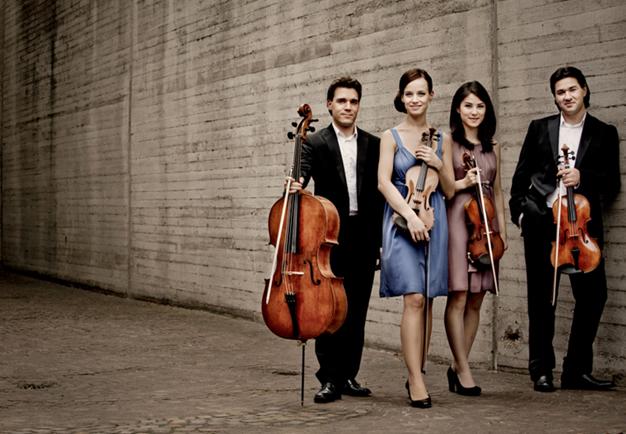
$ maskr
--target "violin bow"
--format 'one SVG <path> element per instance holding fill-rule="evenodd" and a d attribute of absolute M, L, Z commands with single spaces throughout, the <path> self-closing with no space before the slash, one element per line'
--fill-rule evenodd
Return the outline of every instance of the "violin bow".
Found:
<path fill-rule="evenodd" d="M 559 177 L 557 187 L 558 194 L 557 195 L 558 205 L 557 222 L 555 240 L 555 249 L 554 268 L 553 283 L 552 302 L 552 306 L 555 306 L 557 297 L 558 275 L 559 244 L 559 240 L 561 220 L 562 203 L 561 199 L 562 181 L 561 177 Z M 562 150 L 567 149 L 567 145 L 563 145 Z M 562 156 L 560 154 L 557 160 L 561 161 Z M 567 162 L 563 163 L 567 165 Z"/>
<path fill-rule="evenodd" d="M 269 303 L 272 286 L 272 282 L 275 271 L 276 271 L 278 255 L 280 250 L 278 246 L 282 237 L 283 227 L 284 229 L 285 216 L 287 208 L 289 193 L 291 187 L 292 181 L 292 174 L 293 168 L 292 168 L 289 175 L 284 194 L 283 200 L 283 204 L 281 214 L 279 227 L 276 242 L 277 245 L 273 256 L 273 260 L 269 276 L 265 302 L 267 304 Z"/>
<path fill-rule="evenodd" d="M 481 211 L 486 228 L 487 243 L 490 259 L 491 267 L 493 275 L 494 281 L 495 294 L 499 296 L 499 291 L 494 261 L 493 250 L 491 242 L 491 231 L 488 220 L 484 201 L 484 197 L 482 187 L 482 181 L 479 168 L 474 155 L 472 155 L 472 159 L 474 160 L 474 164 L 477 169 L 478 189 L 480 197 Z"/>
<path fill-rule="evenodd" d="M 429 326 L 429 321 L 428 319 L 430 307 L 429 294 L 429 274 L 430 264 L 429 241 L 425 241 L 424 250 L 426 264 L 425 271 L 425 287 L 424 294 L 425 298 L 424 307 L 424 320 L 422 350 L 422 358 L 421 369 L 422 373 L 426 373 L 426 367 L 428 346 Z M 424 138 L 428 137 L 429 141 L 429 145 L 432 149 L 432 142 L 435 135 L 438 139 L 438 134 L 436 129 L 431 127 L 428 133 L 424 132 L 422 137 Z M 428 169 L 428 165 L 426 165 L 427 171 Z"/>
<path fill-rule="evenodd" d="M 562 208 L 561 193 L 562 180 L 559 177 L 557 189 L 558 193 L 557 197 L 558 203 L 558 207 L 557 220 L 555 240 L 555 249 L 554 268 L 553 281 L 552 302 L 552 306 L 555 306 L 556 302 L 556 295 L 558 283 L 558 270 L 559 248 L 559 239 L 561 220 L 561 212 Z"/>
<path fill-rule="evenodd" d="M 429 297 L 429 274 L 430 262 L 429 245 L 429 241 L 425 241 L 424 248 L 425 257 L 426 261 L 425 274 L 425 288 L 424 321 L 422 351 L 421 371 L 425 374 L 426 372 L 426 365 L 428 345 L 429 325 L 428 316 L 430 308 Z"/>

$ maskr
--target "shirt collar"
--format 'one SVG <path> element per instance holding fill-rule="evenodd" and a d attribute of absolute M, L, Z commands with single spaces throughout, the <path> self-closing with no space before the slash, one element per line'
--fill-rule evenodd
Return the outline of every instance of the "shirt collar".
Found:
<path fill-rule="evenodd" d="M 578 128 L 582 127 L 585 121 L 587 113 L 585 112 L 580 122 L 575 124 L 570 124 L 566 122 L 564 118 L 562 112 L 560 115 L 560 125 L 561 127 L 574 128 Z"/>
<path fill-rule="evenodd" d="M 355 141 L 358 137 L 358 130 L 355 125 L 353 134 L 349 136 L 345 136 L 339 129 L 335 124 L 336 123 L 332 122 L 332 125 L 335 132 L 337 136 L 342 138 L 346 140 L 355 139 Z"/>

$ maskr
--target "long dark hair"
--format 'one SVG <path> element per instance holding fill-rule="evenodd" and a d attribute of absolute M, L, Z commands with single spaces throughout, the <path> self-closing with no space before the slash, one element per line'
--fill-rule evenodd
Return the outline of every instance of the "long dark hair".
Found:
<path fill-rule="evenodd" d="M 463 100 L 472 93 L 485 104 L 486 111 L 484 118 L 478 128 L 478 137 L 482 146 L 482 152 L 491 152 L 493 148 L 493 139 L 496 129 L 496 120 L 495 111 L 490 97 L 487 91 L 481 83 L 477 81 L 472 81 L 463 84 L 455 93 L 452 100 L 450 112 L 450 119 L 449 123 L 453 140 L 470 150 L 474 148 L 473 144 L 469 142 L 465 136 L 465 130 L 458 110 Z"/>
<path fill-rule="evenodd" d="M 413 68 L 405 72 L 401 77 L 399 83 L 399 89 L 397 94 L 394 99 L 394 106 L 398 112 L 406 113 L 406 108 L 404 104 L 401 99 L 404 92 L 404 90 L 409 83 L 417 79 L 422 78 L 427 82 L 428 88 L 429 93 L 432 93 L 433 87 L 433 82 L 431 77 L 425 70 L 417 68 Z"/>

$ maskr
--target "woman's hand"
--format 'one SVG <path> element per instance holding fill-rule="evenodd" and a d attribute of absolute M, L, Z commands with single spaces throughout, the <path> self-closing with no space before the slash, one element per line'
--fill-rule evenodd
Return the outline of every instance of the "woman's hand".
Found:
<path fill-rule="evenodd" d="M 442 169 L 443 163 L 431 147 L 423 144 L 418 144 L 415 154 L 416 158 L 421 160 L 425 162 L 429 166 L 433 168 L 438 171 Z"/>
<path fill-rule="evenodd" d="M 469 188 L 478 184 L 478 169 L 479 168 L 475 167 L 467 171 L 466 175 L 463 179 L 465 187 L 465 188 Z"/>
<path fill-rule="evenodd" d="M 429 232 L 421 219 L 413 212 L 411 216 L 407 220 L 408 229 L 411 236 L 414 242 L 426 241 L 430 240 Z"/>

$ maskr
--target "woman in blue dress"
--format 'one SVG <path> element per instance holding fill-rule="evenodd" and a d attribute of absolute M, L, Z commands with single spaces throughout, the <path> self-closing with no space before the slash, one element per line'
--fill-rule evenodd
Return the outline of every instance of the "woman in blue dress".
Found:
<path fill-rule="evenodd" d="M 378 177 L 379 189 L 386 199 L 386 203 L 383 221 L 383 243 L 381 259 L 381 284 L 380 293 L 381 297 L 403 296 L 403 312 L 400 326 L 402 351 L 408 371 L 407 389 L 411 406 L 421 408 L 429 408 L 432 404 L 421 372 L 424 334 L 425 278 L 428 274 L 428 298 L 447 295 L 448 279 L 448 244 L 446 210 L 444 196 L 451 198 L 454 193 L 454 180 L 451 155 L 451 141 L 449 136 L 440 131 L 436 150 L 423 144 L 421 140 L 422 134 L 429 131 L 431 126 L 427 119 L 427 110 L 433 97 L 432 80 L 426 70 L 412 69 L 402 75 L 394 102 L 395 109 L 407 115 L 399 125 L 382 133 Z M 421 160 L 438 175 L 439 186 L 430 196 L 430 204 L 434 211 L 434 224 L 430 232 L 405 199 L 408 189 L 405 184 L 406 172 Z M 394 211 L 406 220 L 407 231 L 401 230 L 393 222 Z M 425 249 L 428 243 L 428 257 Z M 429 325 L 433 318 L 429 315 Z"/>

